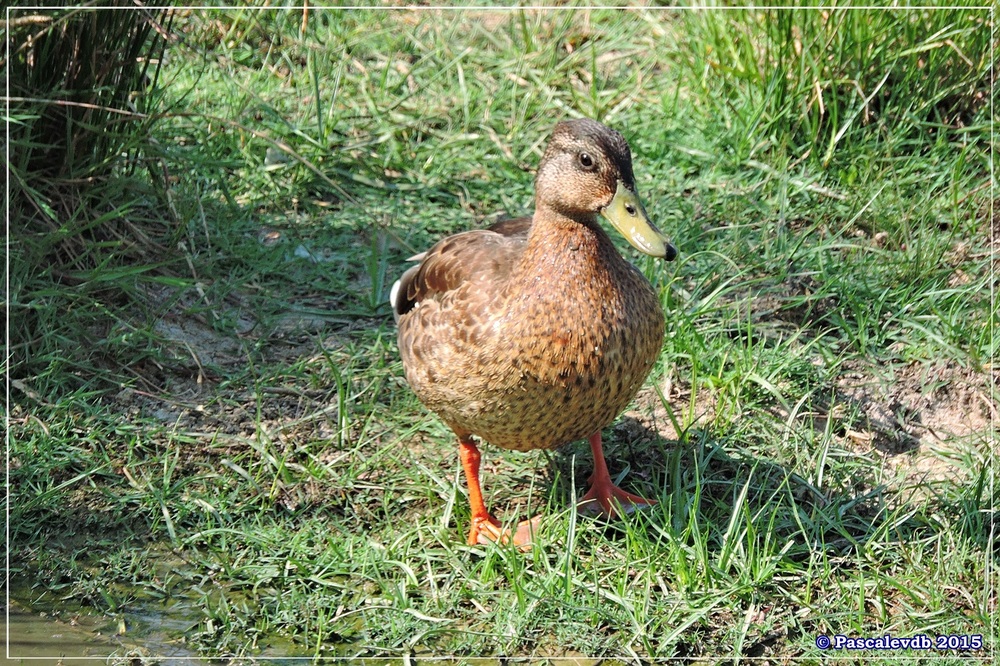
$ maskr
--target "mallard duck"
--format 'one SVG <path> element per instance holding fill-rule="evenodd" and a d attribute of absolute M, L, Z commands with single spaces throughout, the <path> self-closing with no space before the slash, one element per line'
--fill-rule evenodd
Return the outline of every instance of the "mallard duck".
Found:
<path fill-rule="evenodd" d="M 390 299 L 398 325 L 398 342 L 407 381 L 423 404 L 437 415 L 456 433 L 471 506 L 470 545 L 512 541 L 519 546 L 530 546 L 539 518 L 522 522 L 512 535 L 485 507 L 479 481 L 480 455 L 474 437 L 503 448 L 521 451 L 553 448 L 588 437 L 595 461 L 589 489 L 577 507 L 611 516 L 655 503 L 614 486 L 602 450 L 601 433 L 632 400 L 661 352 L 666 320 L 656 293 L 644 276 L 621 256 L 597 219 L 603 215 L 638 251 L 672 261 L 677 251 L 649 219 L 638 196 L 628 143 L 620 133 L 590 119 L 561 121 L 555 127 L 536 173 L 534 215 L 450 236 L 412 259 L 420 262 L 406 271 L 392 288 Z"/>

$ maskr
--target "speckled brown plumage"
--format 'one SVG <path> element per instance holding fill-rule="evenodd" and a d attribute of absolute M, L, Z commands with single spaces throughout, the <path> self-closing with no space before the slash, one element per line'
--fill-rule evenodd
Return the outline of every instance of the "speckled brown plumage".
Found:
<path fill-rule="evenodd" d="M 471 443 L 470 434 L 499 447 L 521 451 L 552 448 L 599 433 L 622 411 L 637 392 L 661 352 L 665 321 L 657 295 L 647 280 L 619 254 L 596 218 L 610 206 L 618 191 L 625 191 L 633 218 L 638 202 L 628 147 L 621 135 L 589 119 L 559 123 L 537 170 L 535 215 L 444 238 L 420 258 L 420 263 L 406 271 L 393 290 L 393 303 L 399 326 L 399 346 L 407 380 L 421 401 L 455 431 L 462 443 Z M 661 256 L 673 258 L 674 248 L 664 243 Z"/>

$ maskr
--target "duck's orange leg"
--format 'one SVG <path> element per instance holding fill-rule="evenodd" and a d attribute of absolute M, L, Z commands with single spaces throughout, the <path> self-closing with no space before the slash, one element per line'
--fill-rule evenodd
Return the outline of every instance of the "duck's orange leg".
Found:
<path fill-rule="evenodd" d="M 466 476 L 471 512 L 471 527 L 468 539 L 468 545 L 475 545 L 479 542 L 481 529 L 485 531 L 484 537 L 491 541 L 498 541 L 502 535 L 500 522 L 490 514 L 484 503 L 479 480 L 479 471 L 481 455 L 471 436 L 460 436 L 459 448 L 462 465 Z"/>
<path fill-rule="evenodd" d="M 459 436 L 460 456 L 468 487 L 471 512 L 471 526 L 467 542 L 469 545 L 486 544 L 493 542 L 504 544 L 511 540 L 510 530 L 504 529 L 499 521 L 489 513 L 484 503 L 479 480 L 479 471 L 481 455 L 471 436 Z M 513 544 L 522 549 L 530 548 L 532 535 L 537 529 L 541 517 L 537 517 L 520 523 L 513 536 Z"/>
<path fill-rule="evenodd" d="M 622 513 L 626 514 L 644 506 L 653 505 L 657 502 L 627 492 L 619 488 L 612 483 L 604 456 L 600 430 L 589 437 L 594 459 L 594 470 L 589 480 L 591 485 L 590 489 L 581 499 L 577 506 L 580 512 L 599 513 L 609 517 L 614 517 Z"/>

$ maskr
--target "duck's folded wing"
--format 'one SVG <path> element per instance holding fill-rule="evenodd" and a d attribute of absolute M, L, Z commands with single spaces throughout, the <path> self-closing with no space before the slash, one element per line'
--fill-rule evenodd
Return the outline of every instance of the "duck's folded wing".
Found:
<path fill-rule="evenodd" d="M 488 229 L 464 232 L 443 239 L 428 251 L 412 258 L 420 263 L 408 269 L 393 286 L 390 296 L 390 301 L 397 319 L 426 299 L 437 299 L 471 282 L 481 284 L 484 290 L 491 290 L 504 281 L 523 251 L 531 218 L 501 221 Z"/>
<path fill-rule="evenodd" d="M 518 238 L 526 240 L 533 219 L 529 216 L 528 217 L 512 218 L 503 219 L 487 227 L 488 230 L 510 238 Z"/>

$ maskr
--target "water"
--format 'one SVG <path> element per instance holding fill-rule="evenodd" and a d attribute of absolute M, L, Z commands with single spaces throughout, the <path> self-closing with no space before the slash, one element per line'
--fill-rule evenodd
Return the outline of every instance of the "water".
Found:
<path fill-rule="evenodd" d="M 13 598 L 7 608 L 8 620 L 6 641 L 10 664 L 22 663 L 28 666 L 45 666 L 49 665 L 126 663 L 137 657 L 159 657 L 159 663 L 174 666 L 200 666 L 202 662 L 193 651 L 174 638 L 179 628 L 190 624 L 159 613 L 143 610 L 129 615 L 128 619 L 114 619 L 80 610 L 72 613 L 31 610 Z"/>

